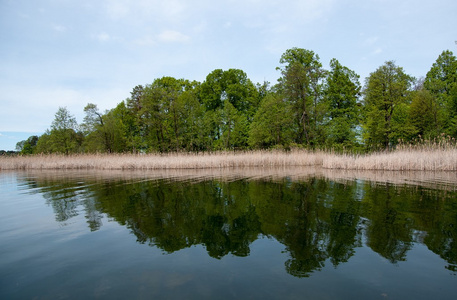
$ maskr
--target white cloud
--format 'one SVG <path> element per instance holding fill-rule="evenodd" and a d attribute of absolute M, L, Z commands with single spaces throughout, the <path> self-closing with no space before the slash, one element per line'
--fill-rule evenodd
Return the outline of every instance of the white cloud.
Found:
<path fill-rule="evenodd" d="M 372 53 L 372 55 L 377 55 L 382 53 L 384 51 L 380 48 L 376 48 Z"/>
<path fill-rule="evenodd" d="M 180 0 L 169 0 L 165 1 L 157 0 L 137 0 L 133 1 L 127 0 L 105 0 L 104 5 L 104 10 L 106 15 L 113 20 L 121 20 L 125 19 L 137 22 L 138 20 L 145 21 L 153 19 L 157 20 L 159 19 L 168 22 L 177 22 L 184 18 L 189 18 L 193 16 L 188 11 L 194 6 L 194 2 L 190 8 L 188 2 Z"/>
<path fill-rule="evenodd" d="M 207 31 L 209 27 L 208 25 L 208 21 L 202 20 L 201 21 L 194 26 L 193 25 L 192 31 L 193 35 L 199 35 L 203 34 Z"/>
<path fill-rule="evenodd" d="M 102 32 L 93 36 L 94 38 L 101 42 L 106 42 L 110 40 L 111 39 L 110 35 L 105 32 Z"/>
<path fill-rule="evenodd" d="M 100 32 L 100 33 L 92 35 L 92 38 L 98 41 L 103 43 L 106 42 L 116 42 L 123 41 L 123 38 L 117 36 L 113 36 L 105 32 Z"/>
<path fill-rule="evenodd" d="M 375 36 L 367 38 L 364 42 L 365 44 L 371 46 L 375 44 L 376 44 L 376 43 L 379 39 L 379 37 L 378 36 Z"/>
<path fill-rule="evenodd" d="M 186 42 L 190 40 L 190 37 L 181 33 L 177 31 L 171 30 L 166 30 L 164 31 L 158 35 L 159 40 L 163 42 L 182 42 L 180 43 Z"/>
<path fill-rule="evenodd" d="M 78 122 L 82 122 L 84 115 L 83 108 L 89 103 L 95 103 L 101 111 L 114 108 L 120 102 L 126 98 L 129 94 L 129 90 L 122 86 L 112 86 L 108 89 L 104 88 L 96 89 L 74 89 L 54 86 L 44 88 L 40 87 L 30 87 L 27 89 L 21 89 L 16 86 L 6 86 L 2 85 L 0 89 L 3 92 L 1 96 L 0 101 L 4 105 L 0 111 L 0 130 L 3 132 L 19 131 L 24 132 L 43 132 L 50 126 L 55 114 L 59 107 L 67 107 L 71 114 L 76 116 Z"/>
<path fill-rule="evenodd" d="M 186 12 L 187 4 L 188 3 L 184 1 L 174 0 L 169 0 L 165 1 L 161 1 L 160 4 L 160 12 L 161 10 L 163 14 L 164 12 L 168 17 L 179 16 Z"/>
<path fill-rule="evenodd" d="M 105 8 L 106 12 L 110 18 L 115 19 L 120 19 L 126 17 L 130 12 L 130 4 L 134 4 L 132 3 L 131 3 L 127 0 L 107 0 L 105 4 Z"/>
<path fill-rule="evenodd" d="M 141 46 L 149 46 L 154 45 L 156 44 L 156 40 L 152 37 L 148 35 L 145 36 L 134 40 L 134 42 L 135 44 Z"/>
<path fill-rule="evenodd" d="M 333 0 L 305 0 L 307 1 L 295 0 L 291 8 L 291 12 L 296 14 L 298 16 L 302 16 L 306 21 L 310 22 L 322 17 L 329 11 L 334 7 L 335 1 Z"/>
<path fill-rule="evenodd" d="M 3 90 L 2 101 L 5 105 L 0 113 L 0 130 L 5 131 L 21 131 L 25 132 L 38 131 L 43 131 L 48 128 L 59 106 L 67 106 L 72 112 L 78 110 L 82 111 L 81 107 L 88 102 L 90 98 L 79 91 L 55 87 L 49 87 L 45 88 L 39 87 L 30 87 L 26 89 L 21 89 L 17 87 L 11 86 L 6 87 L 2 86 L 1 89 Z"/>
<path fill-rule="evenodd" d="M 54 24 L 53 29 L 58 32 L 62 32 L 62 33 L 68 30 L 67 29 L 65 26 L 59 25 L 55 25 Z"/>
<path fill-rule="evenodd" d="M 84 0 L 79 2 L 65 1 L 42 1 L 38 4 L 23 6 L 21 1 L 10 1 L 3 13 L 10 32 L 2 41 L 3 51 L 0 56 L 0 128 L 4 135 L 9 131 L 42 130 L 48 128 L 58 106 L 67 106 L 72 113 L 79 115 L 87 102 L 95 103 L 102 109 L 112 108 L 128 96 L 133 85 L 146 83 L 164 75 L 201 80 L 214 69 L 235 67 L 245 70 L 252 79 L 274 81 L 279 75 L 275 69 L 282 53 L 290 47 L 308 48 L 319 54 L 324 64 L 333 56 L 362 76 L 374 70 L 385 59 L 395 59 L 408 71 L 413 68 L 414 75 L 426 72 L 442 50 L 454 47 L 456 19 L 451 12 L 456 10 L 457 1 L 443 0 L 441 4 L 410 5 L 412 0 L 405 1 L 408 5 L 401 4 L 408 14 L 404 15 L 391 9 L 394 0 L 388 2 L 317 0 L 223 0 L 219 1 L 201 0 L 104 0 L 96 1 Z M 37 34 L 50 43 L 35 43 Z M 42 6 L 47 10 L 42 13 L 37 10 Z"/>
<path fill-rule="evenodd" d="M 257 24 L 263 23 L 263 26 L 271 27 L 275 27 L 279 24 L 290 23 L 297 24 L 304 23 L 308 23 L 322 17 L 334 7 L 334 0 L 297 0 L 283 1 L 267 0 L 263 1 L 255 0 L 235 0 L 230 2 L 229 11 L 235 15 L 239 14 L 243 15 L 244 21 Z"/>

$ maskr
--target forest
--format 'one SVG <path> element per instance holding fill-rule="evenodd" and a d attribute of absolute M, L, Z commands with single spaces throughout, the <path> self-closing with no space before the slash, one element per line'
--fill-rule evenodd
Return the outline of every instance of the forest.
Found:
<path fill-rule="evenodd" d="M 457 59 L 449 49 L 442 52 L 424 77 L 416 78 L 409 75 L 393 61 L 387 61 L 368 76 L 362 86 L 359 75 L 335 59 L 331 59 L 328 70 L 324 68 L 318 54 L 310 50 L 299 48 L 285 50 L 280 59 L 278 69 L 280 76 L 276 84 L 252 82 L 244 71 L 239 69 L 217 69 L 208 74 L 203 82 L 167 77 L 158 78 L 149 84 L 134 86 L 130 96 L 112 109 L 101 112 L 95 103 L 88 103 L 84 109 L 85 117 L 80 125 L 66 107 L 59 107 L 49 128 L 42 136 L 33 136 L 16 144 L 16 150 L 22 154 L 61 153 L 155 153 L 221 151 L 298 148 L 327 150 L 338 152 L 361 153 L 394 149 L 399 144 L 412 144 L 443 139 L 454 141 L 457 136 Z"/>

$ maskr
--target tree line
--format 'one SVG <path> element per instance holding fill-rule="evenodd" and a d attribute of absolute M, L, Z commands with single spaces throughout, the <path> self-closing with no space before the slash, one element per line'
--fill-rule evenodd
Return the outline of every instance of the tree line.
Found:
<path fill-rule="evenodd" d="M 330 60 L 329 69 L 324 68 L 318 55 L 313 51 L 300 48 L 287 49 L 280 59 L 277 70 L 281 73 L 276 85 L 267 82 L 254 84 L 243 70 L 237 69 L 214 69 L 203 82 L 167 77 L 157 78 L 150 84 L 134 86 L 129 97 L 110 110 L 101 113 L 96 104 L 90 103 L 84 108 L 85 117 L 80 125 L 66 107 L 59 107 L 49 129 L 41 136 L 32 136 L 16 145 L 21 154 L 46 153 L 74 153 L 97 152 L 113 153 L 126 152 L 137 153 L 187 151 L 197 152 L 205 151 L 261 149 L 288 149 L 298 147 L 310 149 L 331 149 L 335 151 L 376 151 L 393 148 L 399 143 L 411 143 L 423 139 L 431 140 L 446 136 L 457 139 L 457 59 L 451 51 L 447 50 L 441 53 L 424 78 L 417 79 L 409 75 L 393 61 L 387 61 L 367 77 L 362 88 L 359 75 L 335 59 Z"/>

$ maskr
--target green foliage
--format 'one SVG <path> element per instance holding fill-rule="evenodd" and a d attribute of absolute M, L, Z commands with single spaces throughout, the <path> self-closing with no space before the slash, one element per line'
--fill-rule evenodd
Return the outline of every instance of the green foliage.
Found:
<path fill-rule="evenodd" d="M 201 151 L 207 149 L 210 143 L 209 138 L 210 134 L 208 130 L 209 126 L 206 127 L 204 106 L 200 104 L 197 96 L 199 92 L 199 83 L 194 82 L 192 89 L 184 92 L 179 98 L 181 110 L 182 131 L 181 134 L 181 150 L 190 151 Z"/>
<path fill-rule="evenodd" d="M 83 146 L 86 152 L 106 152 L 110 153 L 117 152 L 125 152 L 127 148 L 126 127 L 123 122 L 125 111 L 125 105 L 118 105 L 117 107 L 107 112 L 103 115 L 95 112 L 95 121 L 92 121 L 93 129 L 89 132 L 85 138 L 84 144 Z M 87 114 L 85 118 L 85 122 L 91 123 L 90 120 L 94 120 L 91 117 L 90 110 L 85 110 Z M 97 107 L 90 104 L 85 108 L 89 107 L 93 109 Z"/>
<path fill-rule="evenodd" d="M 419 135 L 427 139 L 432 139 L 439 136 L 442 131 L 445 121 L 445 113 L 439 104 L 436 97 L 429 91 L 425 89 L 412 92 L 411 98 L 411 102 L 409 114 L 409 122 L 414 128 L 414 135 Z"/>
<path fill-rule="evenodd" d="M 263 99 L 250 127 L 249 136 L 249 145 L 254 148 L 268 148 L 279 145 L 287 148 L 291 142 L 292 138 L 292 130 L 293 121 L 290 117 L 292 109 L 290 103 L 286 102 L 280 95 L 271 93 Z"/>
<path fill-rule="evenodd" d="M 225 71 L 218 69 L 210 73 L 202 84 L 200 96 L 207 110 L 215 110 L 219 108 L 223 108 L 226 101 L 230 102 L 236 109 L 244 114 L 248 117 L 252 117 L 254 114 L 259 101 L 259 94 L 254 84 L 248 79 L 247 75 L 244 71 L 237 69 L 230 69 Z"/>
<path fill-rule="evenodd" d="M 277 68 L 281 71 L 282 76 L 279 80 L 279 90 L 291 105 L 293 110 L 293 118 L 295 122 L 294 131 L 296 133 L 294 137 L 294 142 L 314 147 L 323 140 L 318 139 L 322 136 L 322 125 L 325 113 L 325 104 L 322 98 L 322 81 L 325 76 L 325 73 L 319 60 L 319 56 L 312 51 L 299 48 L 293 48 L 288 50 L 281 56 L 280 63 L 285 65 L 281 68 Z"/>
<path fill-rule="evenodd" d="M 36 148 L 36 153 L 41 153 L 43 154 L 52 153 L 53 151 L 51 144 L 50 137 L 50 132 L 49 130 L 45 130 L 47 131 L 39 137 Z"/>
<path fill-rule="evenodd" d="M 448 51 L 443 51 L 427 74 L 424 83 L 424 87 L 437 97 L 440 105 L 443 105 L 449 109 L 452 116 L 457 113 L 456 107 L 452 97 L 453 91 L 457 83 L 457 60 L 451 51 L 447 50 Z"/>
<path fill-rule="evenodd" d="M 358 103 L 361 87 L 359 81 L 359 76 L 353 71 L 341 65 L 336 59 L 332 59 L 330 63 L 331 69 L 328 74 L 324 89 L 325 101 L 328 106 L 327 119 L 327 145 L 336 149 L 350 149 L 357 143 L 356 138 L 357 134 L 356 129 L 360 120 L 360 108 Z"/>
<path fill-rule="evenodd" d="M 391 131 L 388 137 L 392 144 L 396 144 L 400 141 L 406 141 L 410 142 L 413 138 L 413 137 L 417 135 L 417 130 L 415 126 L 411 123 L 409 118 L 411 114 L 410 111 L 410 105 L 407 103 L 401 103 L 397 105 L 397 106 L 392 115 Z"/>
<path fill-rule="evenodd" d="M 216 148 L 229 150 L 238 149 L 242 149 L 246 148 L 247 144 L 248 134 L 248 126 L 247 117 L 236 109 L 230 102 L 224 103 L 224 108 L 221 112 L 221 127 L 222 135 L 220 141 L 219 140 L 221 146 Z"/>
<path fill-rule="evenodd" d="M 396 66 L 393 61 L 389 61 L 380 67 L 367 78 L 364 93 L 364 108 L 365 112 L 364 129 L 364 135 L 365 143 L 368 148 L 373 150 L 386 149 L 397 143 L 397 138 L 401 134 L 397 131 L 403 125 L 398 122 L 403 118 L 393 118 L 395 112 L 405 104 L 408 104 L 408 95 L 412 83 L 414 79 L 410 76 L 404 73 L 403 68 Z"/>
<path fill-rule="evenodd" d="M 67 154 L 78 152 L 143 152 L 202 151 L 301 147 L 313 149 L 324 148 L 339 151 L 359 151 L 362 147 L 367 151 L 389 149 L 401 141 L 414 141 L 419 136 L 432 139 L 444 133 L 457 138 L 457 60 L 451 51 L 444 51 L 430 69 L 423 83 L 411 91 L 413 79 L 391 61 L 386 62 L 366 79 L 362 94 L 358 75 L 335 59 L 331 59 L 329 71 L 323 68 L 318 55 L 312 51 L 300 48 L 292 48 L 285 51 L 280 60 L 281 67 L 277 68 L 281 73 L 278 83 L 270 89 L 268 82 L 253 84 L 244 71 L 237 69 L 217 69 L 208 74 L 203 83 L 170 77 L 156 78 L 151 84 L 135 86 L 129 97 L 110 110 L 101 113 L 95 104 L 89 102 L 84 109 L 85 117 L 80 127 L 66 108 L 59 108 L 49 130 L 36 140 L 20 141 L 16 148 L 24 154 L 57 152 Z"/>
<path fill-rule="evenodd" d="M 457 121 L 457 59 L 450 50 L 446 50 L 439 56 L 426 76 L 424 83 L 424 88 L 430 92 L 436 100 L 437 104 L 437 110 L 440 111 L 442 124 L 445 128 L 445 132 L 457 138 L 457 129 L 456 125 Z"/>
<path fill-rule="evenodd" d="M 59 108 L 51 125 L 51 130 L 42 135 L 37 142 L 36 153 L 59 153 L 68 154 L 80 151 L 80 147 L 84 138 L 82 133 L 78 132 L 78 125 L 74 116 L 70 114 L 70 113 L 66 107 L 59 107 Z"/>
<path fill-rule="evenodd" d="M 38 140 L 38 136 L 32 135 L 34 136 L 31 136 L 26 140 L 21 141 L 16 144 L 16 151 L 17 151 L 21 154 L 31 154 L 35 153 L 35 149 L 37 145 Z"/>
<path fill-rule="evenodd" d="M 199 89 L 199 84 L 182 79 L 177 79 L 170 77 L 164 77 L 154 81 L 151 85 L 147 85 L 144 89 L 141 101 L 141 110 L 139 111 L 141 123 L 138 125 L 140 129 L 139 135 L 142 136 L 143 148 L 149 151 L 157 151 L 161 152 L 174 151 L 179 151 L 186 148 L 196 150 L 205 142 L 197 140 L 198 137 L 203 138 L 201 117 L 203 113 L 202 109 L 197 97 Z"/>
<path fill-rule="evenodd" d="M 244 71 L 237 69 L 230 69 L 226 71 L 219 69 L 212 71 L 207 77 L 205 81 L 201 84 L 200 97 L 206 111 L 204 115 L 208 115 L 206 119 L 206 123 L 209 128 L 209 134 L 212 141 L 212 148 L 219 150 L 226 149 L 243 149 L 247 147 L 249 124 L 251 123 L 260 101 L 261 94 L 266 92 L 266 86 L 258 86 L 259 90 L 256 87 L 248 78 Z"/>
<path fill-rule="evenodd" d="M 142 106 L 141 100 L 143 96 L 144 92 L 144 87 L 141 85 L 139 85 L 134 87 L 131 93 L 131 97 L 127 99 L 126 104 L 127 102 L 127 108 L 136 114 L 137 113 L 141 110 Z"/>

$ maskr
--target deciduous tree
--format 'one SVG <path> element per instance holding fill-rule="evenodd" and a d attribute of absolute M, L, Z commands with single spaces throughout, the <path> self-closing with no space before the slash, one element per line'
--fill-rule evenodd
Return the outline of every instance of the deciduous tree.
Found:
<path fill-rule="evenodd" d="M 332 59 L 330 63 L 330 70 L 328 74 L 324 89 L 325 100 L 328 106 L 327 139 L 327 144 L 331 147 L 339 149 L 342 148 L 350 148 L 354 146 L 356 142 L 356 130 L 360 120 L 360 109 L 358 99 L 360 95 L 361 87 L 359 81 L 359 76 L 353 71 L 341 65 L 336 59 Z"/>
<path fill-rule="evenodd" d="M 78 125 L 74 116 L 70 114 L 69 110 L 65 107 L 59 107 L 58 111 L 56 112 L 55 117 L 51 125 L 50 140 L 51 148 L 51 152 L 58 152 L 68 154 L 72 152 L 77 152 L 82 142 L 82 138 L 80 134 L 77 133 L 78 129 Z"/>
<path fill-rule="evenodd" d="M 364 129 L 364 135 L 366 146 L 370 149 L 387 149 L 392 145 L 397 143 L 398 134 L 394 132 L 393 128 L 400 128 L 395 123 L 394 114 L 401 105 L 408 102 L 408 94 L 414 78 L 406 74 L 402 68 L 398 66 L 392 61 L 388 61 L 369 76 L 366 80 L 364 91 L 364 108 L 365 112 Z"/>
<path fill-rule="evenodd" d="M 22 154 L 33 154 L 37 145 L 38 140 L 38 136 L 32 135 L 34 136 L 31 136 L 26 140 L 21 141 L 16 144 L 16 151 L 18 151 Z"/>
<path fill-rule="evenodd" d="M 447 50 L 442 52 L 427 74 L 424 82 L 424 86 L 436 99 L 438 106 L 438 110 L 445 114 L 443 119 L 446 121 L 445 125 L 447 133 L 457 136 L 457 63 L 457 59 L 451 51 Z"/>
<path fill-rule="evenodd" d="M 284 65 L 282 68 L 278 68 L 281 72 L 282 76 L 279 80 L 280 89 L 285 97 L 291 104 L 293 108 L 293 118 L 295 121 L 296 133 L 295 142 L 309 145 L 313 147 L 322 135 L 322 124 L 324 111 L 322 105 L 322 83 L 325 73 L 319 60 L 319 56 L 312 51 L 299 48 L 293 48 L 288 50 L 281 56 L 280 63 Z"/>
<path fill-rule="evenodd" d="M 258 148 L 267 148 L 278 145 L 287 148 L 292 141 L 292 136 L 293 120 L 290 116 L 292 115 L 292 108 L 289 102 L 285 101 L 284 98 L 279 95 L 274 93 L 269 93 L 262 101 L 259 108 L 256 113 L 253 121 L 250 126 L 249 137 L 249 143 L 251 147 Z"/>

